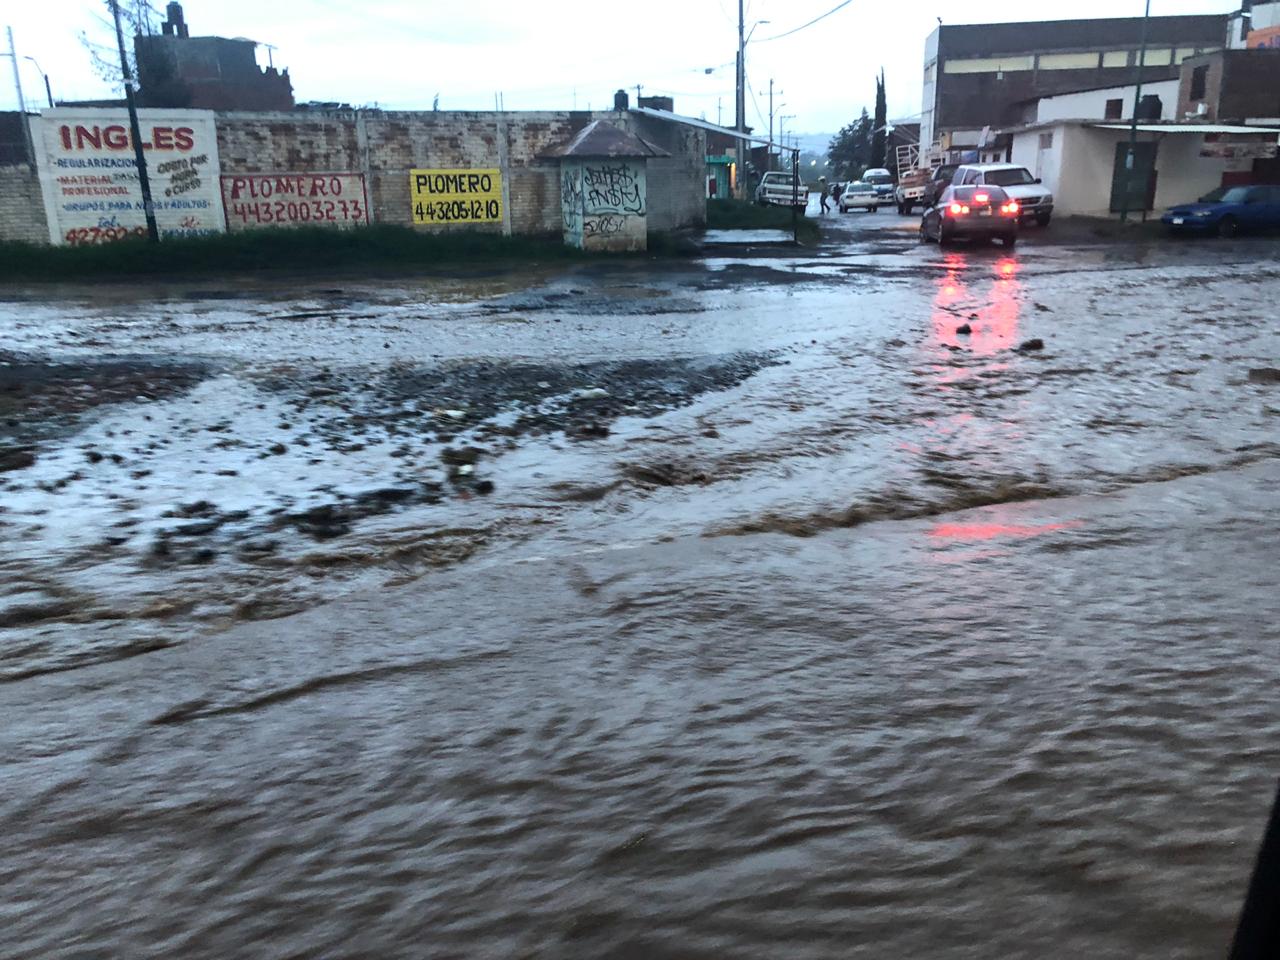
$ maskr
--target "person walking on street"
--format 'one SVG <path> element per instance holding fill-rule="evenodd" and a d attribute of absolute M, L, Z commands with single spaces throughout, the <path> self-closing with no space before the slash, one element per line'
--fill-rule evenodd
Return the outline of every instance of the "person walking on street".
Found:
<path fill-rule="evenodd" d="M 825 176 L 819 178 L 820 190 L 820 202 L 821 214 L 824 215 L 829 211 L 828 201 L 831 192 Z"/>
<path fill-rule="evenodd" d="M 831 199 L 838 213 L 840 210 L 840 200 L 845 188 L 841 182 L 837 182 L 831 189 Z"/>

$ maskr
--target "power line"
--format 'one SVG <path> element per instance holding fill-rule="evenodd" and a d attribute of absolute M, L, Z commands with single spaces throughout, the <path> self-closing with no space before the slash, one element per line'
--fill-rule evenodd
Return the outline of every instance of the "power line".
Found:
<path fill-rule="evenodd" d="M 759 43 L 768 42 L 781 39 L 790 36 L 803 30 L 829 17 L 845 7 L 851 4 L 854 0 L 845 0 L 839 5 L 802 25 L 780 34 L 763 38 L 755 42 Z"/>

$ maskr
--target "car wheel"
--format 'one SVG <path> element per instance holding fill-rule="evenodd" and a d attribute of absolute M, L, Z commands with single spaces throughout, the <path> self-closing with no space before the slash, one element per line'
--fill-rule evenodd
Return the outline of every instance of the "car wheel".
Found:
<path fill-rule="evenodd" d="M 949 246 L 953 242 L 953 238 L 950 232 L 944 227 L 940 227 L 938 235 L 938 242 L 940 246 Z"/>
<path fill-rule="evenodd" d="M 873 206 L 872 205 L 869 209 L 870 214 L 874 214 L 877 212 L 878 208 L 879 207 Z"/>
<path fill-rule="evenodd" d="M 1239 233 L 1239 222 L 1234 216 L 1226 215 L 1220 220 L 1218 226 L 1218 236 L 1225 238 L 1231 238 L 1236 237 Z"/>
<path fill-rule="evenodd" d="M 926 229 L 923 224 L 919 229 L 919 242 L 923 244 L 928 244 L 931 240 Z"/>
<path fill-rule="evenodd" d="M 1042 227 L 1047 227 L 1051 221 L 1051 213 L 1044 213 L 1042 214 L 1036 214 L 1035 219 L 1037 224 Z"/>

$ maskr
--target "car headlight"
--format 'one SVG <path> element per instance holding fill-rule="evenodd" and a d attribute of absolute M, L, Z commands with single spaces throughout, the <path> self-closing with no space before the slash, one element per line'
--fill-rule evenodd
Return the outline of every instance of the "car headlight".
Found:
<path fill-rule="evenodd" d="M 1046 194 L 1042 202 L 1045 203 L 1051 204 L 1054 202 L 1054 198 L 1052 194 Z"/>
<path fill-rule="evenodd" d="M 1193 216 L 1203 218 L 1209 217 L 1213 215 L 1213 211 L 1209 210 L 1200 210 L 1194 212 Z"/>

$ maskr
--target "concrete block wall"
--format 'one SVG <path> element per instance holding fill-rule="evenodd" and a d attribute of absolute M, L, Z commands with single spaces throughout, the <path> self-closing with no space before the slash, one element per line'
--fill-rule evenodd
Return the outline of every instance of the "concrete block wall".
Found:
<path fill-rule="evenodd" d="M 558 235 L 564 230 L 560 196 L 560 160 L 546 154 L 568 142 L 594 119 L 606 119 L 671 152 L 672 156 L 648 161 L 649 202 L 648 231 L 662 232 L 704 225 L 706 133 L 699 129 L 624 112 L 468 112 L 296 111 L 218 113 L 216 123 L 219 158 L 222 175 L 257 173 L 363 173 L 372 223 L 412 224 L 408 171 L 415 168 L 494 168 L 506 170 L 504 212 L 512 233 Z M 48 242 L 48 233 L 38 180 L 29 165 L 0 165 L 0 238 Z M 428 230 L 504 231 L 504 224 L 461 224 L 421 227 Z"/>
<path fill-rule="evenodd" d="M 349 111 L 319 114 L 277 113 L 219 113 L 217 123 L 223 174 L 258 172 L 359 172 L 365 175 L 373 222 L 411 225 L 409 170 L 428 168 L 493 168 L 506 170 L 506 214 L 514 234 L 558 234 L 562 227 L 559 200 L 559 161 L 542 155 L 569 140 L 593 119 L 588 112 L 417 112 Z M 458 224 L 422 229 L 502 232 L 502 224 Z"/>
<path fill-rule="evenodd" d="M 625 116 L 625 125 L 631 132 L 670 153 L 670 158 L 650 158 L 647 165 L 649 228 L 651 232 L 669 232 L 675 230 L 702 228 L 706 225 L 706 171 L 707 135 L 702 129 L 636 114 L 614 115 L 614 117 Z"/>
<path fill-rule="evenodd" d="M 34 165 L 22 163 L 0 166 L 0 241 L 17 241 L 41 244 L 49 243 L 49 232 L 39 180 Z"/>

